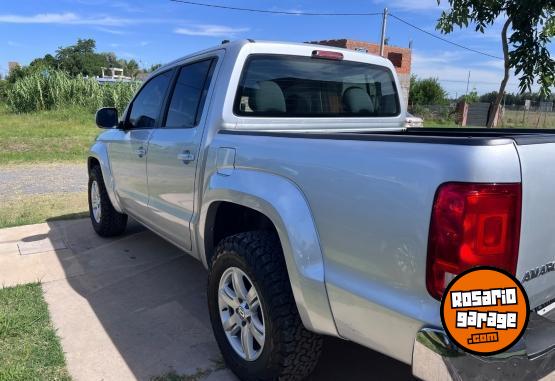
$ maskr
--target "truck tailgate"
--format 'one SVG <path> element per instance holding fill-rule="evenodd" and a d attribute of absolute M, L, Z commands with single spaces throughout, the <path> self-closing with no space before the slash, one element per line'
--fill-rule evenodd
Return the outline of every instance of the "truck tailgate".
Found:
<path fill-rule="evenodd" d="M 530 300 L 532 309 L 555 302 L 555 142 L 550 138 L 548 143 L 543 143 L 539 140 L 519 144 L 517 139 L 517 151 L 520 157 L 522 176 L 522 218 L 519 256 L 517 270 L 517 278 L 522 281 Z"/>

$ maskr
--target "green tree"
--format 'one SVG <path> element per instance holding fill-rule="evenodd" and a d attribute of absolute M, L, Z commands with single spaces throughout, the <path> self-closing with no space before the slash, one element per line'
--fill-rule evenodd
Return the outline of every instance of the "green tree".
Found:
<path fill-rule="evenodd" d="M 49 68 L 53 69 L 57 68 L 58 64 L 58 63 L 55 57 L 54 58 L 51 54 L 47 54 L 42 58 L 37 58 L 32 61 L 29 65 L 31 67 L 35 67 L 44 69 L 48 69 Z"/>
<path fill-rule="evenodd" d="M 459 100 L 463 100 L 468 103 L 473 103 L 478 102 L 480 98 L 476 89 L 474 88 L 472 91 L 467 94 L 462 96 Z"/>
<path fill-rule="evenodd" d="M 121 65 L 121 61 L 123 60 L 119 60 L 114 52 L 108 52 L 104 53 L 101 53 L 104 57 L 107 63 L 106 66 L 107 67 L 111 68 L 112 67 L 120 67 Z"/>
<path fill-rule="evenodd" d="M 493 103 L 496 99 L 498 95 L 498 93 L 497 91 L 493 91 L 482 95 L 479 97 L 479 101 L 481 102 L 488 103 Z"/>
<path fill-rule="evenodd" d="M 30 66 L 22 66 L 24 67 L 19 66 L 11 70 L 9 74 L 6 78 L 6 80 L 10 85 L 15 83 L 18 80 L 36 72 L 44 70 L 44 67 L 40 65 L 36 65 L 32 66 L 28 65 Z"/>
<path fill-rule="evenodd" d="M 447 94 L 436 78 L 420 79 L 415 76 L 411 77 L 410 85 L 409 100 L 412 105 L 426 105 L 445 104 L 447 101 Z"/>
<path fill-rule="evenodd" d="M 128 61 L 126 66 L 128 70 L 129 70 L 133 73 L 138 73 L 140 69 L 139 65 L 137 61 L 133 59 L 132 59 Z"/>
<path fill-rule="evenodd" d="M 162 64 L 158 64 L 160 63 L 156 64 L 151 65 L 151 67 L 146 71 L 149 72 L 153 72 L 162 66 Z"/>
<path fill-rule="evenodd" d="M 5 80 L 0 78 L 0 101 L 5 101 L 7 94 L 9 84 L 8 81 Z"/>
<path fill-rule="evenodd" d="M 96 42 L 92 39 L 79 39 L 76 44 L 58 48 L 55 55 L 47 54 L 43 57 L 34 59 L 28 66 L 15 68 L 6 79 L 10 85 L 20 79 L 36 73 L 55 70 L 61 70 L 73 77 L 80 75 L 87 76 L 93 76 L 100 75 L 103 67 L 115 67 L 124 69 L 124 74 L 136 78 L 141 72 L 147 72 L 147 69 L 141 69 L 137 61 L 133 59 L 128 61 L 124 59 L 119 59 L 114 52 L 96 52 Z M 160 66 L 160 65 L 151 67 L 150 71 Z"/>
<path fill-rule="evenodd" d="M 555 63 L 551 58 L 548 48 L 551 38 L 555 33 L 555 0 L 446 0 L 449 4 L 449 9 L 443 12 L 436 26 L 443 34 L 451 33 L 455 27 L 465 28 L 472 24 L 476 31 L 483 33 L 486 29 L 494 24 L 498 18 L 505 18 L 501 34 L 504 62 L 504 77 L 493 106 L 492 116 L 488 122 L 488 127 L 493 126 L 494 117 L 499 109 L 510 75 L 511 67 L 519 78 L 521 92 L 530 91 L 535 81 L 540 85 L 542 96 L 548 96 L 555 79 Z"/>
<path fill-rule="evenodd" d="M 132 59 L 128 61 L 123 60 L 123 64 L 122 67 L 124 70 L 124 74 L 130 77 L 135 78 L 141 71 L 139 65 L 136 60 Z"/>
<path fill-rule="evenodd" d="M 105 54 L 95 53 L 96 43 L 94 39 L 79 39 L 76 44 L 66 47 L 60 47 L 56 52 L 56 59 L 58 63 L 58 67 L 73 76 L 79 75 L 92 76 L 99 75 L 101 72 L 101 67 L 109 66 L 109 62 Z"/>

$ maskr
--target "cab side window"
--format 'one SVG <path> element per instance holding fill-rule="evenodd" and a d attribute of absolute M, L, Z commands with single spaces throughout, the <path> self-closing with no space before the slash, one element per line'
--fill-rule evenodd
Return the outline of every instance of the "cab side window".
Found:
<path fill-rule="evenodd" d="M 170 70 L 159 75 L 151 79 L 140 91 L 133 102 L 130 110 L 128 122 L 131 128 L 154 128 L 161 114 L 161 110 L 165 95 L 170 84 L 173 72 Z"/>
<path fill-rule="evenodd" d="M 180 70 L 174 89 L 168 109 L 165 126 L 168 128 L 191 128 L 195 126 L 199 123 L 207 92 L 209 87 L 211 74 L 214 66 L 214 59 L 210 59 L 183 66 Z"/>

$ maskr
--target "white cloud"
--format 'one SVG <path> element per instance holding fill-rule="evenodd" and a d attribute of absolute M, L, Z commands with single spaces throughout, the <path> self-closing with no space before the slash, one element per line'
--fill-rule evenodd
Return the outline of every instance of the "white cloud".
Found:
<path fill-rule="evenodd" d="M 300 16 L 300 14 L 308 11 L 305 11 L 297 7 L 298 8 L 291 8 L 285 9 L 274 6 L 273 5 L 270 9 L 271 11 L 282 12 L 286 12 L 291 14 L 289 16 L 293 15 L 294 16 Z"/>
<path fill-rule="evenodd" d="M 489 60 L 491 61 L 487 61 L 480 63 L 480 67 L 481 66 L 492 68 L 499 70 L 504 70 L 504 61 L 502 60 Z"/>
<path fill-rule="evenodd" d="M 23 45 L 19 43 L 14 41 L 8 40 L 7 42 L 8 46 L 15 47 L 19 47 L 23 46 Z"/>
<path fill-rule="evenodd" d="M 97 7 L 110 7 L 122 10 L 128 12 L 143 12 L 143 10 L 135 4 L 131 4 L 125 1 L 103 0 L 66 0 L 66 2 L 78 3 L 86 6 Z"/>
<path fill-rule="evenodd" d="M 38 14 L 29 16 L 13 15 L 0 15 L 0 23 L 9 23 L 32 24 L 37 24 L 60 23 L 71 23 L 79 20 L 79 17 L 73 13 L 47 13 L 43 14 Z"/>
<path fill-rule="evenodd" d="M 103 32 L 116 35 L 121 35 L 126 34 L 124 31 L 116 29 L 102 27 L 98 27 L 97 30 Z"/>
<path fill-rule="evenodd" d="M 250 30 L 250 28 L 236 28 L 220 25 L 196 25 L 189 27 L 183 27 L 175 29 L 174 32 L 178 34 L 193 36 L 225 37 L 232 37 L 240 33 L 246 32 Z"/>
<path fill-rule="evenodd" d="M 128 44 L 130 43 L 119 43 L 115 42 L 113 43 L 109 43 L 108 46 L 112 48 L 119 48 L 127 46 L 127 47 L 132 46 L 137 46 L 144 47 L 150 44 L 148 41 L 141 41 L 137 43 Z M 136 55 L 131 53 L 129 54 L 132 54 L 134 56 Z"/>
<path fill-rule="evenodd" d="M 423 55 L 413 50 L 412 59 L 412 63 L 413 67 L 427 67 L 432 64 L 448 64 L 463 58 L 464 54 L 458 52 L 446 51 L 438 54 L 430 55 Z"/>
<path fill-rule="evenodd" d="M 76 25 L 86 25 L 109 26 L 115 27 L 148 22 L 161 22 L 164 20 L 151 19 L 123 18 L 108 16 L 86 17 L 70 12 L 63 13 L 47 13 L 24 16 L 25 15 L 0 14 L 0 23 L 25 24 L 53 24 Z"/>
<path fill-rule="evenodd" d="M 122 52 L 118 52 L 117 55 L 119 57 L 121 57 L 129 59 L 138 59 L 138 55 L 135 54 L 135 53 L 124 51 L 120 51 Z"/>

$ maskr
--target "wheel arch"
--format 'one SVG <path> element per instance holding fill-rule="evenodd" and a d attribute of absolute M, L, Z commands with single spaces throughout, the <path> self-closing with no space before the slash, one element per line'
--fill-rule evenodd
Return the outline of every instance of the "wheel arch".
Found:
<path fill-rule="evenodd" d="M 244 170 L 234 170 L 231 176 L 213 174 L 207 181 L 200 213 L 197 235 L 200 256 L 205 266 L 209 267 L 211 256 L 219 238 L 219 227 L 229 224 L 218 219 L 231 217 L 234 211 L 244 213 L 259 226 L 239 223 L 238 227 L 259 227 L 253 230 L 274 230 L 277 234 L 282 247 L 293 292 L 300 316 L 306 328 L 319 333 L 338 336 L 331 311 L 324 280 L 324 262 L 317 231 L 308 203 L 301 191 L 294 183 L 283 177 L 258 171 Z"/>
<path fill-rule="evenodd" d="M 109 158 L 106 146 L 102 143 L 96 142 L 89 150 L 87 161 L 88 174 L 96 164 L 100 167 L 105 186 L 110 200 L 117 212 L 124 213 L 115 190 L 115 185 L 111 169 L 109 162 Z"/>
<path fill-rule="evenodd" d="M 209 205 L 206 217 L 204 236 L 204 246 L 206 265 L 210 267 L 214 253 L 214 249 L 222 239 L 228 236 L 250 231 L 259 230 L 273 231 L 278 235 L 275 225 L 266 215 L 251 207 L 228 201 L 214 201 Z"/>

